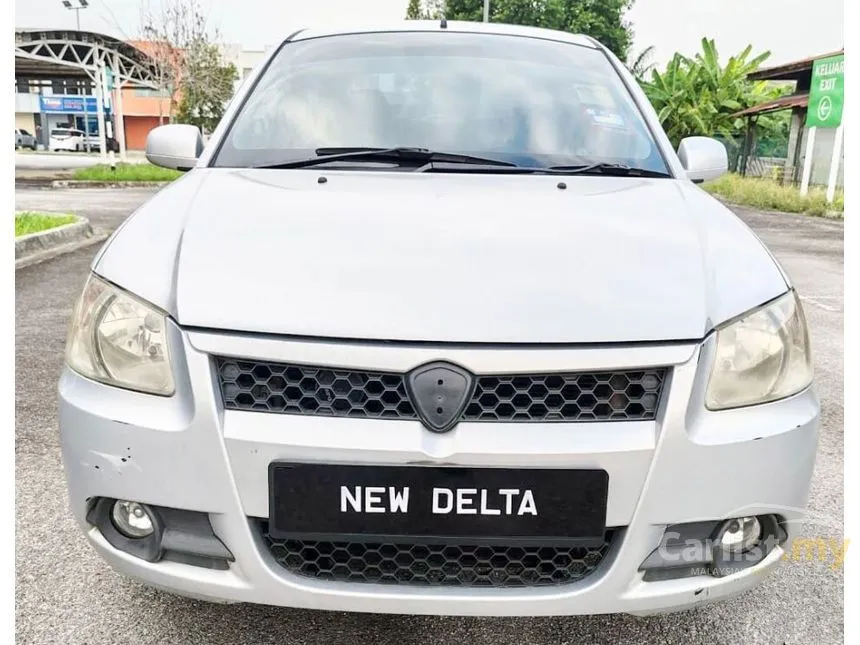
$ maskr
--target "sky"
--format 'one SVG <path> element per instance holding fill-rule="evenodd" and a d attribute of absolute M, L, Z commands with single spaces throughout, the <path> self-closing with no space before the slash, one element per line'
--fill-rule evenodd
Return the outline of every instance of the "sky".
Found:
<path fill-rule="evenodd" d="M 714 38 L 722 60 L 752 44 L 755 53 L 768 50 L 772 53 L 765 67 L 843 48 L 843 0 L 662 0 L 636 0 L 627 17 L 634 29 L 633 55 L 654 44 L 654 61 L 662 66 L 676 50 L 688 54 L 697 53 L 702 36 Z M 241 44 L 245 49 L 265 49 L 300 27 L 382 23 L 403 19 L 408 0 L 199 0 L 209 16 L 210 23 L 220 28 L 224 42 Z M 141 1 L 157 7 L 161 0 L 90 0 L 90 7 L 80 12 L 81 28 L 124 38 L 138 36 Z M 75 28 L 75 12 L 64 8 L 60 0 L 15 0 L 15 25 L 19 28 L 48 27 Z"/>

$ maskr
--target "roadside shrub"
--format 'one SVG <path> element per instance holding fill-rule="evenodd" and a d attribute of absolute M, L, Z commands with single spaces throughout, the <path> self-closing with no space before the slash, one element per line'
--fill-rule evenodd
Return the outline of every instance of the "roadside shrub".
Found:
<path fill-rule="evenodd" d="M 844 209 L 844 191 L 837 190 L 833 203 L 826 204 L 826 190 L 822 187 L 810 187 L 809 193 L 805 197 L 800 195 L 799 187 L 794 185 L 784 185 L 766 178 L 745 178 L 735 174 L 728 174 L 716 180 L 702 184 L 705 190 L 730 202 L 765 210 L 773 210 L 794 213 L 804 213 L 817 216 L 842 217 Z"/>
<path fill-rule="evenodd" d="M 30 211 L 24 211 L 15 215 L 15 237 L 26 235 L 47 230 L 72 223 L 76 221 L 76 217 L 72 215 L 62 215 L 42 213 Z"/>
<path fill-rule="evenodd" d="M 102 181 L 108 182 L 115 181 L 131 181 L 152 182 L 171 181 L 181 176 L 181 172 L 174 170 L 160 167 L 147 163 L 134 164 L 126 163 L 118 163 L 115 170 L 111 170 L 110 166 L 101 164 L 76 170 L 71 177 L 75 180 Z"/>

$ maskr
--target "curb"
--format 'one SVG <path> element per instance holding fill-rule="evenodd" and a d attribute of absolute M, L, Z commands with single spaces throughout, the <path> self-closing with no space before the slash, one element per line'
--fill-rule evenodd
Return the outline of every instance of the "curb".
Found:
<path fill-rule="evenodd" d="M 23 177 L 15 176 L 15 184 L 16 188 L 53 188 L 53 181 L 58 181 L 53 177 Z"/>
<path fill-rule="evenodd" d="M 144 188 L 163 187 L 173 182 L 167 181 L 102 181 L 80 180 L 54 180 L 49 184 L 53 188 Z"/>
<path fill-rule="evenodd" d="M 104 231 L 94 231 L 87 218 L 77 216 L 78 221 L 66 225 L 16 238 L 15 243 L 15 269 L 32 265 L 68 252 L 102 241 L 108 237 L 108 233 Z"/>

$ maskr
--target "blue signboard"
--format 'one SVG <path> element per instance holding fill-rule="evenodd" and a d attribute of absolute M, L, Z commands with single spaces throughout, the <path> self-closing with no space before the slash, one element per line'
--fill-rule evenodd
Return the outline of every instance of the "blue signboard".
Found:
<path fill-rule="evenodd" d="M 40 96 L 40 108 L 42 112 L 51 113 L 84 113 L 84 100 L 86 100 L 86 112 L 96 113 L 97 109 L 97 98 L 93 96 Z"/>

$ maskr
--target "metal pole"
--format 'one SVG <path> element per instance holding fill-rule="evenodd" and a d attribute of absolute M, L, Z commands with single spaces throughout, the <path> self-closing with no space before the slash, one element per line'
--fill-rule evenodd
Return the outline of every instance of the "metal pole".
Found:
<path fill-rule="evenodd" d="M 801 186 L 800 191 L 800 196 L 807 196 L 811 175 L 812 155 L 814 146 L 816 127 L 812 125 L 809 130 L 805 153 Z"/>
<path fill-rule="evenodd" d="M 832 203 L 835 196 L 836 181 L 838 176 L 839 165 L 844 133 L 844 121 L 838 127 L 835 133 L 828 183 L 826 198 L 826 203 Z"/>
<path fill-rule="evenodd" d="M 80 31 L 80 10 L 81 9 L 77 8 L 75 10 L 76 14 L 77 30 L 78 31 Z"/>
<path fill-rule="evenodd" d="M 483 22 L 489 22 L 489 8 L 490 0 L 484 0 L 483 5 Z"/>

